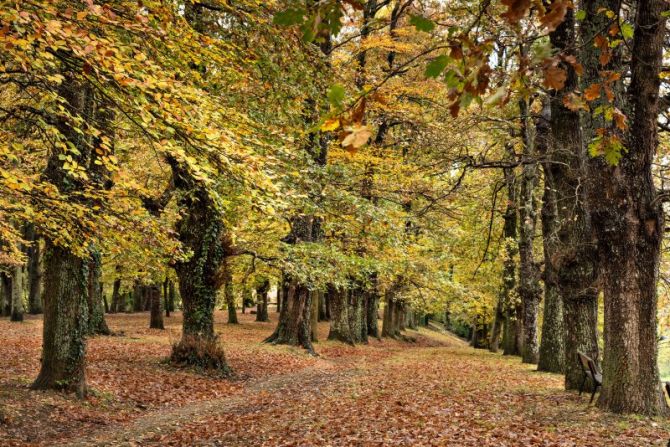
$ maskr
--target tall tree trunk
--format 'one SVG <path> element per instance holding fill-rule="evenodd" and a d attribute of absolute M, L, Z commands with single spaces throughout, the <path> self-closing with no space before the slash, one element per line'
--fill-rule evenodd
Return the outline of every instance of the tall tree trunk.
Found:
<path fill-rule="evenodd" d="M 88 276 L 87 262 L 74 255 L 70 250 L 56 246 L 46 240 L 44 261 L 45 273 L 43 344 L 40 373 L 32 385 L 32 389 L 43 389 L 56 388 L 75 392 L 82 398 L 86 393 L 85 366 L 85 355 L 86 347 L 85 336 L 87 332 L 88 314 L 87 290 Z"/>
<path fill-rule="evenodd" d="M 265 342 L 276 344 L 285 344 L 304 347 L 309 353 L 314 353 L 313 347 L 311 341 L 311 328 L 310 319 L 311 301 L 310 292 L 303 284 L 286 274 L 288 285 L 282 306 L 277 327 L 272 335 L 265 340 Z"/>
<path fill-rule="evenodd" d="M 153 284 L 147 288 L 147 293 L 149 297 L 150 305 L 150 328 L 155 329 L 165 329 L 164 326 L 162 306 L 161 307 L 162 302 L 160 289 L 157 285 Z"/>
<path fill-rule="evenodd" d="M 13 267 L 11 284 L 12 284 L 11 290 L 12 300 L 12 308 L 10 320 L 14 322 L 22 322 L 24 318 L 24 286 L 25 282 L 24 267 L 23 265 L 18 265 Z"/>
<path fill-rule="evenodd" d="M 517 333 L 519 332 L 519 321 L 521 314 L 518 304 L 514 298 L 514 290 L 516 286 L 516 262 L 515 258 L 518 252 L 517 233 L 517 188 L 515 171 L 511 167 L 503 169 L 504 178 L 507 191 L 507 203 L 504 216 L 504 225 L 503 230 L 505 253 L 503 264 L 503 275 L 501 289 L 499 296 L 500 308 L 502 318 L 497 317 L 492 330 L 491 343 L 489 349 L 493 352 L 497 352 L 498 348 L 499 332 L 503 331 L 503 355 L 519 355 L 519 349 Z M 507 155 L 514 156 L 512 145 L 506 145 Z"/>
<path fill-rule="evenodd" d="M 584 191 L 586 154 L 583 147 L 579 113 L 564 107 L 564 97 L 578 87 L 577 74 L 569 63 L 561 64 L 568 75 L 563 89 L 552 94 L 551 101 L 551 124 L 553 143 L 550 155 L 551 164 L 550 172 L 555 186 L 558 215 L 558 241 L 555 259 L 556 274 L 559 293 L 563 300 L 565 343 L 565 389 L 577 389 L 582 383 L 582 371 L 577 359 L 577 351 L 583 352 L 598 362 L 597 325 L 597 292 L 596 283 L 597 275 L 594 245 L 592 240 L 590 216 L 586 208 Z M 570 8 L 563 23 L 549 36 L 553 47 L 569 56 L 576 46 L 574 12 Z"/>
<path fill-rule="evenodd" d="M 135 280 L 132 292 L 132 312 L 139 312 L 142 310 L 142 306 L 144 289 L 142 285 L 139 280 Z"/>
<path fill-rule="evenodd" d="M 544 190 L 541 214 L 544 255 L 544 270 L 543 274 L 544 290 L 544 306 L 541 341 L 539 351 L 538 370 L 557 373 L 564 373 L 565 357 L 563 315 L 563 303 L 558 288 L 556 270 L 554 264 L 557 251 L 557 233 L 558 229 L 557 220 L 558 213 L 556 199 L 554 182 L 551 169 L 551 162 L 548 160 L 543 163 L 544 183 Z M 538 153 L 546 159 L 549 152 L 550 138 L 550 109 L 548 101 L 543 108 L 542 117 L 537 124 L 538 146 Z"/>
<path fill-rule="evenodd" d="M 366 315 L 367 323 L 367 332 L 369 336 L 380 339 L 381 335 L 378 324 L 378 314 L 379 310 L 380 296 L 378 291 L 375 276 L 375 280 L 373 283 L 373 289 L 368 292 Z"/>
<path fill-rule="evenodd" d="M 81 259 L 69 248 L 56 245 L 48 238 L 45 242 L 44 271 L 44 308 L 43 341 L 40 373 L 31 387 L 38 389 L 55 388 L 71 390 L 83 397 L 86 393 L 85 368 L 85 336 L 88 332 L 89 313 L 88 304 L 88 260 Z M 96 104 L 92 88 L 66 71 L 58 92 L 69 115 L 81 117 L 85 121 L 95 117 Z M 76 161 L 90 173 L 91 187 L 98 188 L 97 179 L 103 168 L 94 164 L 98 157 L 91 149 L 96 143 L 72 126 L 73 119 L 57 116 L 57 127 L 63 137 L 77 150 Z M 63 193 L 84 190 L 84 185 L 78 180 L 72 178 L 64 168 L 60 151 L 52 151 L 42 177 L 52 183 Z"/>
<path fill-rule="evenodd" d="M 172 165 L 175 184 L 179 190 L 186 192 L 179 200 L 181 208 L 186 211 L 177 225 L 178 239 L 193 255 L 189 258 L 175 263 L 183 309 L 182 340 L 173 348 L 172 359 L 177 363 L 193 364 L 218 369 L 225 374 L 229 371 L 222 348 L 215 351 L 217 358 L 211 357 L 212 352 L 202 349 L 201 346 L 212 346 L 217 343 L 214 331 L 214 311 L 218 291 L 222 284 L 220 272 L 225 255 L 221 242 L 224 218 L 215 201 L 203 187 L 196 184 L 188 173 L 173 161 Z"/>
<path fill-rule="evenodd" d="M 0 297 L 0 303 L 2 307 L 2 316 L 10 316 L 11 314 L 12 291 L 11 276 L 10 274 L 6 272 L 0 271 L 0 287 L 2 294 Z"/>
<path fill-rule="evenodd" d="M 521 319 L 523 326 L 522 332 L 521 355 L 523 362 L 533 364 L 538 362 L 539 352 L 539 342 L 537 333 L 539 305 L 542 296 L 542 292 L 539 281 L 539 270 L 534 257 L 534 241 L 536 232 L 537 212 L 537 200 L 535 196 L 535 190 L 537 183 L 537 163 L 524 163 L 522 170 L 522 179 L 520 191 L 520 198 L 519 215 L 520 219 L 519 234 L 519 253 L 520 263 L 519 286 L 518 291 L 521 299 L 522 309 Z M 528 100 L 521 100 L 519 104 L 522 123 L 521 127 L 524 144 L 524 156 L 530 159 L 536 155 L 535 143 L 536 137 L 535 127 L 530 116 Z"/>
<path fill-rule="evenodd" d="M 41 314 L 43 309 L 42 302 L 42 268 L 40 242 L 36 234 L 34 224 L 25 224 L 25 240 L 29 242 L 26 252 L 28 259 L 27 271 L 28 273 L 28 309 L 30 314 Z"/>
<path fill-rule="evenodd" d="M 268 310 L 268 294 L 270 287 L 270 282 L 268 279 L 264 279 L 261 283 L 256 289 L 257 310 L 256 317 L 256 321 L 263 322 L 269 321 Z"/>
<path fill-rule="evenodd" d="M 240 324 L 239 323 L 236 311 L 236 303 L 233 286 L 233 280 L 232 273 L 230 269 L 230 262 L 228 258 L 225 258 L 223 267 L 224 295 L 226 303 L 228 317 L 227 318 L 227 323 L 230 324 Z"/>
<path fill-rule="evenodd" d="M 121 281 L 120 277 L 114 280 L 111 300 L 110 313 L 121 312 L 125 310 L 122 305 L 122 298 L 120 293 Z"/>
<path fill-rule="evenodd" d="M 282 273 L 279 280 L 277 285 L 276 306 L 276 312 L 279 313 L 281 312 L 282 300 L 283 295 L 284 291 L 284 276 Z"/>
<path fill-rule="evenodd" d="M 169 278 L 166 276 L 162 286 L 163 300 L 163 304 L 165 311 L 165 315 L 166 317 L 170 317 L 170 313 L 171 311 L 169 303 Z"/>
<path fill-rule="evenodd" d="M 172 312 L 174 312 L 176 308 L 175 306 L 176 300 L 176 294 L 174 282 L 171 280 L 169 280 L 168 287 L 168 309 Z"/>
<path fill-rule="evenodd" d="M 631 79 L 627 94 L 631 112 L 630 124 L 625 133 L 625 148 L 618 166 L 600 171 L 598 178 L 600 200 L 590 202 L 598 244 L 605 304 L 605 348 L 603 362 L 603 385 L 598 405 L 602 408 L 619 413 L 637 413 L 652 415 L 667 413 L 667 407 L 660 385 L 657 361 L 657 282 L 664 223 L 663 209 L 653 181 L 652 166 L 658 143 L 657 127 L 660 74 L 663 56 L 667 4 L 662 0 L 640 0 L 637 4 L 637 12 L 631 58 Z"/>
<path fill-rule="evenodd" d="M 336 340 L 354 345 L 354 339 L 349 322 L 349 312 L 350 308 L 348 304 L 347 295 L 347 290 L 330 285 L 328 289 L 328 294 L 330 302 L 331 310 L 330 329 L 328 337 L 329 340 Z"/>
<path fill-rule="evenodd" d="M 317 290 L 315 291 L 310 291 L 311 297 L 310 323 L 311 337 L 311 342 L 318 342 L 318 320 L 319 306 L 319 302 L 321 298 L 321 292 Z"/>
<path fill-rule="evenodd" d="M 87 296 L 87 300 L 89 313 L 88 330 L 88 334 L 95 335 L 110 335 L 111 332 L 106 323 L 104 316 L 104 311 L 101 284 L 102 265 L 101 264 L 101 256 L 98 250 L 92 247 L 89 251 L 90 255 L 88 261 Z"/>

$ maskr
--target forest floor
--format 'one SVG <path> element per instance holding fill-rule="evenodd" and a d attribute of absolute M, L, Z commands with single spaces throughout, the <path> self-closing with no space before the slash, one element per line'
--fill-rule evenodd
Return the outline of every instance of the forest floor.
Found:
<path fill-rule="evenodd" d="M 38 372 L 41 341 L 41 317 L 30 317 L 22 325 L 0 319 L 0 446 L 391 446 L 578 446 L 666 446 L 670 437 L 670 424 L 667 420 L 609 415 L 587 404 L 589 397 L 563 391 L 561 376 L 535 372 L 532 366 L 522 364 L 516 359 L 469 348 L 457 338 L 428 330 L 408 331 L 415 343 L 372 340 L 368 345 L 353 347 L 326 341 L 315 345 L 320 357 L 311 357 L 299 349 L 261 344 L 277 322 L 255 323 L 252 315 L 240 315 L 241 325 L 217 324 L 235 378 L 225 380 L 175 368 L 164 362 L 180 332 L 180 314 L 166 319 L 167 331 L 148 330 L 148 313 L 108 315 L 109 327 L 123 335 L 93 338 L 89 343 L 87 377 L 93 393 L 83 402 L 63 393 L 29 391 L 28 386 Z M 328 323 L 319 324 L 320 339 L 327 337 Z M 225 314 L 217 313 L 217 321 L 225 321 Z"/>

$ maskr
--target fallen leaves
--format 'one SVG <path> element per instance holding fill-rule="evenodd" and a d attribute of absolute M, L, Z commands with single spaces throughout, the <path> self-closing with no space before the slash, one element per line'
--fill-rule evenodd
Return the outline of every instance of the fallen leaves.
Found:
<path fill-rule="evenodd" d="M 167 319 L 168 331 L 147 330 L 147 313 L 107 317 L 112 328 L 126 332 L 124 337 L 96 337 L 89 342 L 88 378 L 95 394 L 84 402 L 58 392 L 29 392 L 26 387 L 38 368 L 41 321 L 31 316 L 24 325 L 0 321 L 0 351 L 6 367 L 0 371 L 0 397 L 1 403 L 0 444 L 10 446 L 70 445 L 77 441 L 95 445 L 181 446 L 188 445 L 265 446 L 308 445 L 509 447 L 518 446 L 568 447 L 617 447 L 664 446 L 670 434 L 668 422 L 605 414 L 587 404 L 587 399 L 562 390 L 562 376 L 535 372 L 533 367 L 521 364 L 518 359 L 473 350 L 454 338 L 428 331 L 413 332 L 416 343 L 372 339 L 368 345 L 353 346 L 332 342 L 317 342 L 318 358 L 309 357 L 300 349 L 259 344 L 275 325 L 254 322 L 252 314 L 242 315 L 239 327 L 218 324 L 230 363 L 239 376 L 234 380 L 221 380 L 170 367 L 160 362 L 179 330 L 179 317 Z M 319 323 L 319 338 L 326 339 L 328 323 Z"/>

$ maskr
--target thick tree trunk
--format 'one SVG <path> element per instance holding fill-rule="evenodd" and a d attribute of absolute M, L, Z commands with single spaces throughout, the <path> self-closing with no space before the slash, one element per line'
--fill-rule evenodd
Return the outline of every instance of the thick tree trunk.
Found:
<path fill-rule="evenodd" d="M 282 306 L 278 325 L 273 334 L 264 341 L 275 344 L 285 344 L 304 347 L 309 352 L 314 354 L 314 350 L 311 342 L 311 326 L 310 316 L 311 302 L 310 291 L 304 286 L 287 275 L 288 287 Z"/>
<path fill-rule="evenodd" d="M 77 257 L 67 249 L 55 246 L 46 240 L 44 261 L 45 271 L 43 346 L 40 373 L 32 385 L 32 389 L 43 389 L 56 388 L 75 392 L 82 398 L 86 393 L 85 366 L 85 355 L 86 347 L 85 336 L 87 332 L 88 314 L 87 289 L 88 279 L 87 262 Z"/>
<path fill-rule="evenodd" d="M 507 202 L 504 217 L 503 235 L 504 239 L 504 254 L 502 280 L 490 339 L 489 348 L 490 352 L 498 352 L 501 333 L 507 338 L 510 334 L 506 329 L 509 325 L 509 315 L 514 305 L 512 301 L 513 293 L 516 283 L 516 263 L 515 259 L 518 249 L 518 245 L 516 241 L 517 233 L 517 212 L 516 207 L 517 199 L 515 174 L 513 168 L 505 168 L 503 172 L 507 191 Z M 507 147 L 507 153 L 512 152 L 512 147 Z M 509 343 L 504 343 L 504 347 Z"/>
<path fill-rule="evenodd" d="M 269 321 L 268 310 L 268 294 L 270 287 L 270 281 L 266 279 L 256 288 L 257 311 L 256 316 L 256 321 L 263 322 Z"/>
<path fill-rule="evenodd" d="M 239 322 L 236 311 L 236 303 L 233 286 L 233 282 L 232 273 L 230 270 L 229 260 L 225 258 L 223 269 L 224 293 L 224 297 L 226 302 L 227 312 L 227 324 L 239 324 Z"/>
<path fill-rule="evenodd" d="M 585 166 L 586 155 L 583 145 L 579 113 L 566 108 L 563 101 L 565 96 L 577 88 L 577 74 L 570 64 L 562 62 L 562 67 L 568 75 L 563 89 L 553 94 L 551 100 L 551 122 L 553 145 L 549 158 L 551 162 L 549 170 L 555 186 L 559 228 L 555 264 L 559 293 L 563 299 L 565 341 L 565 389 L 578 389 L 582 381 L 582 371 L 577 359 L 577 351 L 583 352 L 598 362 L 597 325 L 597 301 L 595 249 L 591 232 L 591 219 L 585 204 L 584 186 L 586 181 Z M 569 55 L 576 47 L 574 12 L 570 8 L 563 23 L 550 36 L 551 43 L 557 49 Z"/>
<path fill-rule="evenodd" d="M 95 335 L 110 335 L 111 332 L 106 323 L 104 313 L 101 284 L 102 264 L 101 266 L 101 255 L 97 249 L 93 248 L 89 250 L 90 256 L 88 260 L 87 299 L 89 313 L 88 330 L 88 334 Z"/>
<path fill-rule="evenodd" d="M 41 314 L 43 309 L 42 302 L 42 273 L 41 256 L 40 241 L 36 234 L 35 229 L 33 224 L 26 224 L 24 231 L 24 238 L 29 243 L 26 250 L 26 254 L 28 259 L 27 269 L 28 277 L 28 310 L 30 314 Z"/>
<path fill-rule="evenodd" d="M 183 308 L 183 321 L 182 338 L 178 345 L 174 347 L 172 357 L 175 362 L 192 364 L 220 369 L 225 373 L 229 371 L 221 348 L 214 353 L 203 350 L 198 346 L 216 344 L 216 337 L 214 331 L 214 311 L 218 289 L 221 285 L 220 269 L 224 259 L 224 250 L 220 243 L 223 227 L 223 217 L 215 204 L 206 191 L 197 187 L 180 200 L 180 204 L 187 212 L 178 223 L 177 228 L 179 239 L 185 247 L 193 253 L 190 259 L 175 263 L 175 269 L 179 282 L 179 287 Z M 185 184 L 191 184 L 190 178 L 175 165 L 172 172 L 177 173 L 175 183 L 184 190 L 190 190 Z M 214 358 L 209 355 L 214 354 L 219 358 Z"/>
<path fill-rule="evenodd" d="M 354 345 L 354 337 L 351 331 L 349 313 L 350 308 L 348 304 L 347 293 L 345 289 L 329 286 L 328 293 L 330 301 L 331 310 L 330 329 L 328 337 L 329 340 L 336 340 Z"/>
<path fill-rule="evenodd" d="M 395 338 L 401 338 L 401 326 L 400 322 L 401 312 L 400 308 L 403 305 L 395 300 L 396 291 L 392 288 L 386 292 L 383 323 L 382 328 L 382 337 Z"/>
<path fill-rule="evenodd" d="M 13 268 L 11 285 L 12 307 L 10 320 L 14 322 L 22 322 L 24 318 L 24 286 L 25 282 L 24 267 L 23 265 L 18 265 Z"/>
<path fill-rule="evenodd" d="M 114 280 L 111 300 L 110 313 L 123 312 L 124 310 L 122 303 L 122 297 L 120 291 L 121 283 L 121 279 L 118 278 Z"/>
<path fill-rule="evenodd" d="M 276 312 L 279 313 L 281 312 L 282 301 L 283 291 L 284 290 L 283 275 L 282 275 L 277 285 L 276 306 Z"/>
<path fill-rule="evenodd" d="M 164 329 L 164 325 L 162 308 L 161 304 L 162 302 L 160 288 L 156 285 L 152 285 L 147 288 L 147 293 L 149 297 L 150 305 L 150 328 L 155 329 Z"/>
<path fill-rule="evenodd" d="M 2 294 L 0 295 L 2 310 L 2 316 L 10 316 L 11 314 L 12 292 L 11 275 L 6 272 L 0 272 L 0 287 Z"/>
<path fill-rule="evenodd" d="M 657 357 L 657 283 L 664 223 L 663 209 L 654 185 L 652 167 L 658 143 L 657 127 L 660 74 L 663 56 L 667 4 L 662 0 L 640 0 L 637 4 L 637 12 L 631 57 L 631 79 L 627 94 L 631 112 L 630 123 L 625 136 L 626 149 L 618 165 L 601 171 L 597 178 L 600 200 L 591 202 L 594 226 L 597 235 L 605 305 L 605 347 L 603 363 L 603 385 L 598 405 L 602 408 L 619 413 L 636 413 L 655 415 L 667 413 L 667 405 L 660 386 Z"/>
<path fill-rule="evenodd" d="M 136 280 L 133 287 L 132 294 L 132 312 L 140 312 L 142 309 L 143 297 L 144 289 L 139 280 Z"/>
<path fill-rule="evenodd" d="M 318 324 L 319 302 L 321 299 L 321 292 L 317 290 L 318 291 L 310 291 L 311 297 L 310 323 L 311 335 L 311 342 L 318 342 Z"/>
<path fill-rule="evenodd" d="M 176 300 L 176 294 L 174 282 L 171 280 L 169 280 L 168 287 L 168 309 L 172 312 L 174 312 L 176 308 L 175 306 Z"/>
<path fill-rule="evenodd" d="M 557 373 L 564 373 L 565 357 L 563 315 L 563 302 L 558 289 L 556 270 L 554 264 L 557 252 L 558 236 L 557 218 L 558 214 L 555 191 L 555 187 L 549 159 L 543 164 L 544 182 L 544 190 L 541 216 L 544 256 L 544 270 L 543 274 L 544 290 L 544 305 L 542 331 L 539 353 L 538 370 Z M 538 122 L 537 129 L 538 142 L 537 147 L 539 154 L 546 158 L 550 150 L 550 107 L 547 102 L 543 108 L 542 117 Z"/>
<path fill-rule="evenodd" d="M 163 302 L 164 309 L 165 311 L 165 315 L 166 317 L 170 317 L 170 313 L 171 311 L 169 303 L 169 278 L 166 276 L 162 286 Z"/>
<path fill-rule="evenodd" d="M 380 298 L 378 291 L 376 287 L 376 280 L 373 286 L 375 286 L 372 290 L 368 292 L 367 305 L 366 312 L 367 328 L 367 332 L 369 336 L 379 339 L 381 338 L 381 334 L 379 328 L 378 322 L 379 316 L 378 317 Z"/>
<path fill-rule="evenodd" d="M 322 293 L 319 297 L 319 302 L 318 321 L 328 321 L 327 302 L 327 293 Z"/>
<path fill-rule="evenodd" d="M 538 363 L 539 351 L 539 343 L 537 331 L 539 306 L 542 296 L 542 292 L 539 280 L 539 270 L 535 260 L 534 251 L 534 241 L 536 233 L 537 211 L 537 200 L 535 196 L 535 190 L 537 183 L 537 163 L 525 163 L 522 169 L 522 180 L 521 184 L 519 213 L 520 221 L 518 246 L 520 262 L 519 286 L 518 291 L 521 299 L 522 311 L 521 319 L 523 327 L 522 332 L 521 355 L 523 362 L 533 364 Z M 536 156 L 536 136 L 535 127 L 530 117 L 529 106 L 527 100 L 521 100 L 519 104 L 522 123 L 522 132 L 524 143 L 524 156 L 530 158 Z"/>

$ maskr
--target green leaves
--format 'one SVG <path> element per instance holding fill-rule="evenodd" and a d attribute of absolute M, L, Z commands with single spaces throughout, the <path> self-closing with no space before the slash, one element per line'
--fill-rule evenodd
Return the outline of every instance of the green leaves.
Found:
<path fill-rule="evenodd" d="M 632 39 L 634 35 L 634 28 L 630 23 L 624 22 L 621 26 L 621 32 L 622 36 L 626 39 Z"/>
<path fill-rule="evenodd" d="M 575 15 L 575 19 L 578 21 L 582 21 L 586 18 L 587 14 L 585 10 L 580 9 L 580 10 L 577 11 Z"/>
<path fill-rule="evenodd" d="M 285 26 L 290 26 L 302 24 L 305 20 L 306 11 L 301 8 L 290 9 L 292 8 L 276 13 L 273 18 L 273 23 L 278 25 Z"/>
<path fill-rule="evenodd" d="M 435 23 L 431 20 L 419 15 L 411 15 L 409 23 L 414 26 L 418 31 L 431 32 L 435 27 Z"/>
<path fill-rule="evenodd" d="M 342 107 L 342 103 L 344 99 L 345 95 L 345 90 L 343 86 L 339 84 L 333 84 L 330 88 L 327 94 L 328 99 L 330 103 L 333 107 L 340 108 Z"/>
<path fill-rule="evenodd" d="M 439 76 L 445 69 L 449 63 L 451 59 L 448 55 L 440 55 L 431 61 L 427 66 L 425 70 L 425 76 L 429 78 L 435 78 Z"/>

